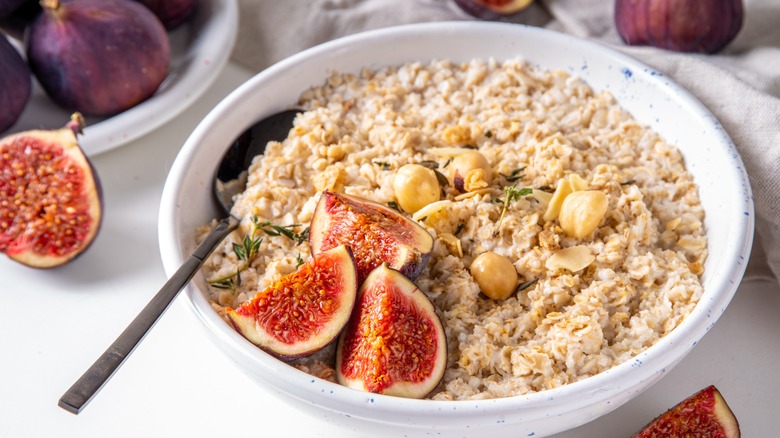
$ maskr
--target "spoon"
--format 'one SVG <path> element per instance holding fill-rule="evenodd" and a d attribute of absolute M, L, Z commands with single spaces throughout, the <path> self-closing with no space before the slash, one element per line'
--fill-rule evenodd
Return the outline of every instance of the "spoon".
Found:
<path fill-rule="evenodd" d="M 130 324 L 101 356 L 95 362 L 67 391 L 60 399 L 58 405 L 71 413 L 78 414 L 110 378 L 158 320 L 183 287 L 187 284 L 218 244 L 232 231 L 238 227 L 240 221 L 230 214 L 234 195 L 243 191 L 246 186 L 246 173 L 254 157 L 264 153 L 266 145 L 269 141 L 281 141 L 286 138 L 295 117 L 301 110 L 288 110 L 270 116 L 254 124 L 245 131 L 232 143 L 223 156 L 216 171 L 213 188 L 217 203 L 226 215 L 211 231 L 183 264 L 170 278 Z"/>

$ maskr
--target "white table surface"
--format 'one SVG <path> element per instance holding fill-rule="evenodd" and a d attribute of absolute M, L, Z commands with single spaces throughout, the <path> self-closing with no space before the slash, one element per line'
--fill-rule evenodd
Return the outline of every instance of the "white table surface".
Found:
<path fill-rule="evenodd" d="M 199 324 L 180 296 L 113 378 L 78 417 L 56 406 L 60 397 L 109 345 L 165 281 L 157 242 L 157 217 L 164 180 L 181 144 L 203 116 L 222 98 L 251 75 L 247 71 L 229 64 L 212 88 L 189 109 L 162 128 L 134 142 L 92 158 L 104 188 L 105 214 L 102 230 L 91 248 L 71 264 L 52 270 L 32 270 L 0 256 L 0 376 L 0 437 L 162 437 L 297 436 L 350 438 L 356 435 L 292 409 L 253 383 L 204 336 Z M 780 356 L 780 286 L 766 282 L 743 282 L 727 311 L 687 358 L 656 385 L 616 411 L 557 437 L 628 437 L 655 416 L 701 388 L 714 384 L 720 389 L 737 416 L 745 437 L 779 437 L 780 431 L 776 415 L 780 414 L 780 378 L 776 377 Z"/>

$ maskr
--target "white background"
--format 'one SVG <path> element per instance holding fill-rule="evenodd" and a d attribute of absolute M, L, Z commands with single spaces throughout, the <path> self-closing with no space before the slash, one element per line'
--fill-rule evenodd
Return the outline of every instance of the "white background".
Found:
<path fill-rule="evenodd" d="M 57 407 L 57 400 L 109 345 L 166 280 L 157 245 L 157 217 L 163 184 L 179 148 L 200 119 L 223 97 L 250 76 L 248 72 L 229 64 L 211 89 L 189 109 L 162 128 L 120 148 L 92 158 L 103 184 L 105 207 L 104 225 L 92 248 L 71 264 L 52 270 L 32 270 L 0 257 L 0 424 L 0 437 L 156 437 L 297 436 L 353 438 L 357 435 L 301 413 L 275 399 L 272 394 L 254 384 L 205 337 L 198 321 L 179 298 L 119 371 L 78 417 Z M 709 384 L 717 385 L 738 418 L 744 437 L 780 437 L 777 415 L 780 411 L 780 378 L 776 375 L 780 358 L 780 287 L 770 282 L 743 283 L 727 311 L 687 358 L 655 386 L 607 416 L 556 437 L 628 437 L 661 412 Z"/>

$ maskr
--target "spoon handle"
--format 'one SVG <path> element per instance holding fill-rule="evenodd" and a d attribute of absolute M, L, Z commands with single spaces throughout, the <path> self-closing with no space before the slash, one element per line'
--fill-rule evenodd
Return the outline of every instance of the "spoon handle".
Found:
<path fill-rule="evenodd" d="M 229 216 L 218 223 L 189 257 L 114 342 L 68 390 L 60 399 L 58 405 L 71 413 L 78 414 L 111 377 L 129 355 L 142 340 L 175 298 L 180 290 L 187 284 L 217 245 L 232 231 L 238 226 L 238 221 Z"/>

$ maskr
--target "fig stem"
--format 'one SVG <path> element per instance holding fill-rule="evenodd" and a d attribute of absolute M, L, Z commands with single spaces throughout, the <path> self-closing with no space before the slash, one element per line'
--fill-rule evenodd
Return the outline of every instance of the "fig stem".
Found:
<path fill-rule="evenodd" d="M 60 0 L 40 0 L 40 4 L 44 9 L 57 10 L 60 8 Z"/>
<path fill-rule="evenodd" d="M 78 112 L 76 112 L 71 115 L 71 120 L 66 124 L 66 128 L 71 129 L 75 135 L 79 135 L 83 133 L 83 128 L 85 125 L 85 120 L 82 114 Z"/>

